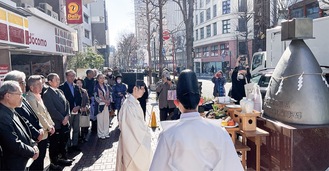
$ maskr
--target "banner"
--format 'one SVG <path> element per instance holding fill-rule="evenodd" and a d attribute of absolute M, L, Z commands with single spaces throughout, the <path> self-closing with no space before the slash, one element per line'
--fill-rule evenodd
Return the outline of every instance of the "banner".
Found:
<path fill-rule="evenodd" d="M 66 0 L 66 7 L 67 23 L 70 24 L 79 24 L 83 23 L 82 10 L 82 5 L 81 0 Z"/>

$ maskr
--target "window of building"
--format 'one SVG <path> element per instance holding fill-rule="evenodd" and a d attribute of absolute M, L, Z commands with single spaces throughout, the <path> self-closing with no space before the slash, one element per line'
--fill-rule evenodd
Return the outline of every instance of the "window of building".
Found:
<path fill-rule="evenodd" d="M 200 39 L 204 39 L 204 27 L 200 29 Z"/>
<path fill-rule="evenodd" d="M 198 32 L 199 31 L 198 28 L 195 32 L 195 40 L 198 40 L 199 35 Z"/>
<path fill-rule="evenodd" d="M 217 35 L 217 23 L 213 23 L 213 34 L 214 36 Z"/>
<path fill-rule="evenodd" d="M 308 18 L 312 18 L 312 19 L 320 17 L 319 16 L 319 10 L 320 10 L 317 4 L 315 3 L 313 3 L 306 6 L 306 17 Z"/>
<path fill-rule="evenodd" d="M 229 21 L 231 20 L 223 20 L 222 23 L 222 33 L 224 34 L 229 33 L 230 25 Z"/>
<path fill-rule="evenodd" d="M 85 29 L 84 31 L 85 35 L 85 38 L 88 38 L 89 40 L 90 36 L 90 31 L 89 31 Z"/>
<path fill-rule="evenodd" d="M 216 3 L 213 7 L 213 17 L 216 17 L 217 15 L 217 5 Z"/>
<path fill-rule="evenodd" d="M 206 4 L 208 4 L 210 1 L 211 0 L 206 0 Z"/>
<path fill-rule="evenodd" d="M 203 0 L 200 0 L 200 2 L 199 7 L 202 8 L 203 6 Z"/>
<path fill-rule="evenodd" d="M 203 55 L 204 57 L 208 57 L 209 55 L 208 47 L 203 47 Z"/>
<path fill-rule="evenodd" d="M 84 14 L 84 21 L 85 23 L 89 23 L 89 16 L 86 14 Z"/>
<path fill-rule="evenodd" d="M 204 22 L 204 13 L 203 10 L 200 14 L 200 24 Z"/>
<path fill-rule="evenodd" d="M 209 20 L 211 17 L 211 11 L 209 7 L 206 11 L 206 20 Z"/>
<path fill-rule="evenodd" d="M 210 37 L 211 35 L 211 25 L 207 25 L 206 28 L 207 37 Z"/>
<path fill-rule="evenodd" d="M 304 17 L 303 12 L 304 11 L 302 7 L 301 8 L 297 8 L 290 11 L 291 15 L 291 18 L 303 18 Z"/>
<path fill-rule="evenodd" d="M 212 46 L 211 47 L 211 56 L 218 56 L 218 45 L 214 45 Z"/>
<path fill-rule="evenodd" d="M 198 25 L 198 15 L 196 15 L 195 20 L 195 25 Z"/>
<path fill-rule="evenodd" d="M 201 57 L 201 49 L 200 48 L 197 48 L 195 49 L 196 57 Z"/>
<path fill-rule="evenodd" d="M 230 12 L 230 0 L 225 0 L 223 1 L 222 2 L 222 11 L 223 9 L 222 13 L 225 14 L 229 14 Z"/>

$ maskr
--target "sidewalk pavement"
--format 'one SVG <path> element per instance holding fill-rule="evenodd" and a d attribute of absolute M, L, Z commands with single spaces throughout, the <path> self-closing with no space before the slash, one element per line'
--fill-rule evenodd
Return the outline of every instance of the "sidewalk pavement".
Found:
<path fill-rule="evenodd" d="M 118 143 L 120 132 L 118 125 L 117 119 L 116 117 L 112 120 L 113 124 L 110 130 L 110 138 L 104 140 L 98 139 L 97 134 L 95 133 L 89 133 L 89 141 L 85 143 L 81 145 L 80 144 L 81 152 L 77 152 L 69 154 L 68 156 L 75 159 L 70 167 L 69 165 L 62 170 L 67 171 L 89 171 L 87 170 L 94 171 L 114 171 L 116 164 L 116 158 Z M 147 105 L 146 119 L 146 123 L 149 124 L 151 113 L 152 108 L 152 104 L 156 103 L 156 96 L 155 92 L 150 92 L 149 99 Z M 153 130 L 150 128 L 151 135 L 151 139 L 152 143 L 151 142 L 153 152 L 154 152 L 157 144 L 157 140 L 160 132 L 161 132 L 161 128 L 159 127 Z M 159 114 L 159 110 L 158 105 L 155 105 L 153 109 L 156 112 L 158 127 L 160 123 Z M 47 155 L 45 159 L 45 165 L 46 167 L 45 169 L 46 171 L 50 163 L 49 159 L 48 150 L 47 151 Z"/>

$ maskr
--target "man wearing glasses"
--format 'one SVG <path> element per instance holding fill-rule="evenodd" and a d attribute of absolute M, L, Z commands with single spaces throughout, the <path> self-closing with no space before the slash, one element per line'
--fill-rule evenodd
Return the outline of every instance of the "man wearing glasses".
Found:
<path fill-rule="evenodd" d="M 44 132 L 42 127 L 36 114 L 32 108 L 24 97 L 22 97 L 22 104 L 15 108 L 15 110 L 18 114 L 24 118 L 29 122 L 28 125 L 32 125 L 33 126 L 29 126 L 31 131 L 33 140 L 34 140 L 38 142 L 42 140 Z M 25 81 L 26 77 L 25 73 L 24 73 L 20 71 L 15 70 L 8 72 L 5 76 L 4 81 L 9 81 L 9 80 L 18 82 L 21 90 L 22 90 L 22 96 L 26 91 L 26 83 Z"/>
<path fill-rule="evenodd" d="M 14 81 L 5 81 L 0 88 L 0 140 L 0 144 L 3 149 L 3 161 L 1 170 L 25 170 L 27 164 L 29 159 L 31 158 L 34 160 L 38 158 L 39 152 L 38 148 L 35 144 L 31 137 L 31 133 L 29 128 L 22 117 L 17 113 L 14 109 L 22 105 L 22 91 L 18 83 Z"/>

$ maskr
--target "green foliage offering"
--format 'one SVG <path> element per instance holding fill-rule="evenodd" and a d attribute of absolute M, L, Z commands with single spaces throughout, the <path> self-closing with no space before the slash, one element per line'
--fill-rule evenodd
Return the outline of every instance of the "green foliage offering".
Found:
<path fill-rule="evenodd" d="M 104 59 L 102 55 L 96 53 L 92 48 L 88 48 L 87 51 L 88 52 L 79 52 L 74 56 L 68 58 L 68 62 L 67 68 L 76 70 L 78 68 L 91 68 L 102 69 L 104 64 Z"/>

